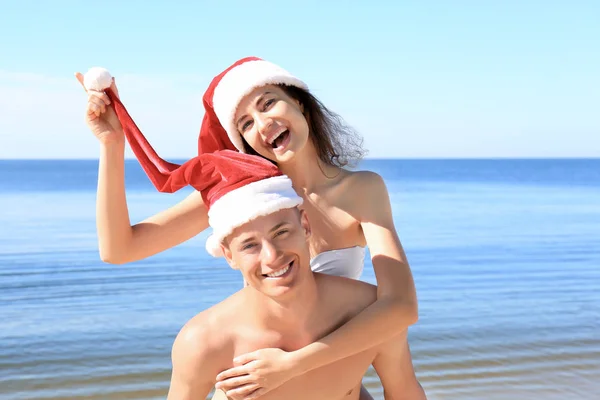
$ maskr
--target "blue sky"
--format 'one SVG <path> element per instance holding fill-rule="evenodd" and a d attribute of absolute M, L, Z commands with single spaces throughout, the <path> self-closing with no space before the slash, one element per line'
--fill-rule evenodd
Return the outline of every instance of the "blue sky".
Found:
<path fill-rule="evenodd" d="M 600 157 L 600 2 L 594 1 L 312 1 L 293 2 L 237 1 L 60 1 L 0 1 L 0 158 L 96 158 L 100 148 L 83 123 L 85 95 L 71 74 L 96 66 L 106 66 L 116 77 L 124 103 L 160 155 L 166 158 L 186 158 L 195 155 L 197 135 L 203 113 L 201 97 L 212 77 L 238 58 L 253 54 L 279 64 L 307 82 L 315 94 L 362 134 L 371 157 Z"/>

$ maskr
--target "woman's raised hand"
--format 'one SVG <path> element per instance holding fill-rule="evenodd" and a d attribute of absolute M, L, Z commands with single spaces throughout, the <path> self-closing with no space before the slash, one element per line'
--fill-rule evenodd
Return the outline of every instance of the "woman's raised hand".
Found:
<path fill-rule="evenodd" d="M 116 142 L 124 143 L 124 135 L 120 121 L 119 121 L 109 98 L 104 92 L 100 91 L 86 89 L 84 83 L 84 75 L 78 72 L 74 75 L 86 92 L 88 97 L 85 114 L 85 120 L 87 125 L 94 135 L 101 143 L 106 144 Z M 112 91 L 118 96 L 118 91 L 113 77 L 111 85 Z"/>

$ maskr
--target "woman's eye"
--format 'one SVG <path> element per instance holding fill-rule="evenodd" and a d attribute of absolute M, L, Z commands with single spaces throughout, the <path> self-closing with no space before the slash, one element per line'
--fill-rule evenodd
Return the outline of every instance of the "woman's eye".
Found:
<path fill-rule="evenodd" d="M 242 124 L 241 131 L 244 132 L 250 127 L 251 123 L 251 121 L 246 121 L 246 122 Z"/>
<path fill-rule="evenodd" d="M 269 99 L 265 101 L 263 106 L 264 108 L 265 109 L 266 109 L 276 101 L 273 99 Z"/>

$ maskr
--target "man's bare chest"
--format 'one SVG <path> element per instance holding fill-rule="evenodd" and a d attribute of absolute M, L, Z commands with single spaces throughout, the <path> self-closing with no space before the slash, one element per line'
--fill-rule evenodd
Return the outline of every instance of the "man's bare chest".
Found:
<path fill-rule="evenodd" d="M 295 332 L 282 332 L 266 329 L 241 328 L 236 332 L 235 351 L 234 349 L 235 356 L 249 352 L 265 348 L 278 348 L 287 351 L 292 351 L 297 350 L 311 343 L 320 338 L 313 331 L 312 333 L 305 330 L 298 330 Z"/>

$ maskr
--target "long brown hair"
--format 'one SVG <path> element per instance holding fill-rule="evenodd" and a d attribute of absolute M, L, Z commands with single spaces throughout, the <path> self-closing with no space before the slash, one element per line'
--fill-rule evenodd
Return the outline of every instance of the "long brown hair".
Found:
<path fill-rule="evenodd" d="M 338 115 L 324 106 L 322 102 L 306 90 L 294 86 L 278 85 L 286 94 L 303 105 L 309 128 L 309 136 L 314 145 L 320 160 L 327 165 L 342 167 L 355 165 L 365 156 L 366 150 L 362 147 L 364 139 Z M 259 155 L 244 139 L 245 153 Z"/>

